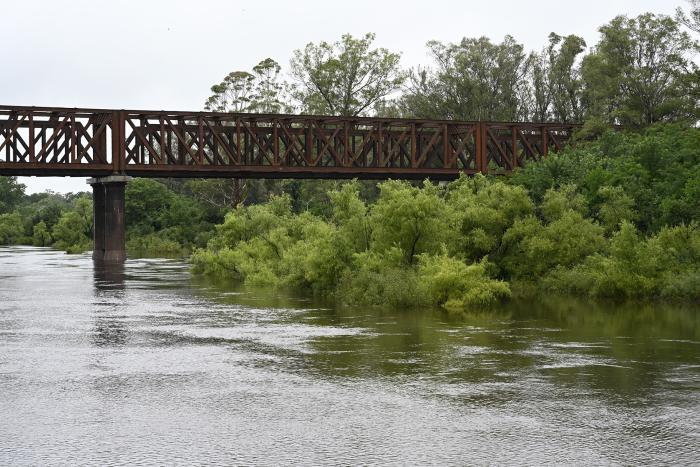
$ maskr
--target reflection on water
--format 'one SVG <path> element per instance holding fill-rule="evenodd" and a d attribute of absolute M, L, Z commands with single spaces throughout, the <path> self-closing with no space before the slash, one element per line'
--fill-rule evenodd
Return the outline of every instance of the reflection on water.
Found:
<path fill-rule="evenodd" d="M 96 293 L 104 291 L 119 290 L 123 290 L 126 277 L 126 267 L 125 263 L 117 262 L 116 263 L 110 262 L 93 261 L 93 268 L 94 286 Z"/>
<path fill-rule="evenodd" d="M 44 248 L 0 248 L 0 421 L 0 464 L 137 463 L 175 464 L 384 463 L 424 464 L 505 463 L 651 463 L 696 464 L 700 461 L 700 315 L 695 307 L 623 305 L 605 306 L 565 300 L 510 304 L 492 312 L 449 315 L 436 311 L 335 308 L 323 302 L 266 291 L 231 288 L 190 277 L 185 263 L 162 260 L 134 260 L 121 267 L 94 266 L 89 256 L 68 256 Z"/>
<path fill-rule="evenodd" d="M 118 346 L 127 343 L 128 328 L 125 324 L 119 311 L 123 304 L 126 273 L 125 263 L 109 263 L 93 261 L 94 292 L 96 299 L 95 303 L 96 308 L 94 313 L 95 325 L 95 331 L 92 336 L 92 342 L 97 346 Z"/>

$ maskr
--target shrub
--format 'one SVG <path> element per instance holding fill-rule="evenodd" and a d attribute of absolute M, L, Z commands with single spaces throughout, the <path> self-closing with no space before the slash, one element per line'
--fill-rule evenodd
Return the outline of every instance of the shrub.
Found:
<path fill-rule="evenodd" d="M 19 214 L 15 212 L 15 213 L 0 214 L 0 245 L 18 244 L 24 235 L 24 232 L 22 220 Z"/>
<path fill-rule="evenodd" d="M 500 246 L 504 232 L 516 221 L 532 214 L 534 209 L 533 204 L 524 188 L 508 185 L 501 181 L 487 178 L 481 175 L 470 178 L 463 176 L 448 186 L 447 204 L 452 211 L 456 227 L 446 226 L 451 232 L 449 239 L 451 253 L 471 261 L 478 260 L 484 256 L 494 253 Z"/>
<path fill-rule="evenodd" d="M 50 246 L 53 242 L 51 235 L 46 225 L 42 220 L 33 227 L 32 244 L 35 246 Z"/>
<path fill-rule="evenodd" d="M 459 260 L 445 255 L 433 256 L 424 254 L 420 256 L 418 275 L 421 287 L 425 288 L 432 303 L 439 305 L 450 311 L 467 309 L 471 307 L 488 306 L 510 297 L 510 287 L 506 282 L 490 278 L 487 272 L 487 266 L 485 261 L 468 265 Z"/>
<path fill-rule="evenodd" d="M 517 221 L 504 235 L 500 264 L 510 277 L 528 281 L 535 281 L 553 269 L 559 267 L 571 267 L 583 261 L 586 257 L 603 249 L 605 242 L 602 227 L 572 210 L 568 210 L 558 219 L 544 226 L 537 218 L 530 217 Z"/>
<path fill-rule="evenodd" d="M 144 236 L 134 237 L 130 238 L 126 245 L 130 255 L 141 256 L 153 256 L 174 258 L 183 256 L 185 252 L 181 244 L 167 238 L 161 234 L 150 234 Z"/>

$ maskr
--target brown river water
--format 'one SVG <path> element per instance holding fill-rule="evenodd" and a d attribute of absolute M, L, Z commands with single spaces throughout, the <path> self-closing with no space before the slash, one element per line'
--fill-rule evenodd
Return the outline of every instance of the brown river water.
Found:
<path fill-rule="evenodd" d="M 302 297 L 222 286 L 191 276 L 185 262 L 169 260 L 129 260 L 123 269 L 95 269 L 89 255 L 67 255 L 52 250 L 26 247 L 0 247 L 0 465 L 189 465 L 370 464 L 435 465 L 496 464 L 700 464 L 700 311 L 697 306 L 603 305 L 563 299 L 534 303 L 513 302 L 493 311 L 453 315 L 434 310 L 395 310 L 334 307 Z"/>

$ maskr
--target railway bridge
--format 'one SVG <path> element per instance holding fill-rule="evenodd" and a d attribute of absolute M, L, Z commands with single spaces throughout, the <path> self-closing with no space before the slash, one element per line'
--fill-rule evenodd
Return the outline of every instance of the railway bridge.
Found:
<path fill-rule="evenodd" d="M 453 179 L 461 173 L 506 174 L 528 161 L 544 158 L 550 151 L 562 149 L 578 125 L 558 123 L 484 122 L 439 120 L 268 114 L 161 111 L 6 106 L 0 105 L 0 175 L 90 177 L 94 202 L 94 259 L 108 262 L 125 260 L 124 190 L 129 177 L 265 178 Z"/>

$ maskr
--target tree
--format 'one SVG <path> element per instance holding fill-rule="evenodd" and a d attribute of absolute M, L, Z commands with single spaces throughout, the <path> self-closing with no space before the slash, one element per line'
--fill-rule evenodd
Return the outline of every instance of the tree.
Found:
<path fill-rule="evenodd" d="M 252 73 L 247 71 L 233 71 L 226 76 L 221 83 L 213 85 L 211 89 L 212 94 L 205 103 L 205 110 L 220 112 L 250 112 L 273 113 L 289 112 L 291 108 L 286 101 L 286 85 L 280 78 L 281 67 L 276 61 L 270 58 L 266 58 L 253 67 Z"/>
<path fill-rule="evenodd" d="M 162 218 L 165 212 L 170 208 L 173 198 L 173 193 L 163 184 L 155 180 L 138 178 L 127 184 L 125 192 L 125 222 L 129 229 L 144 234 L 159 230 L 164 227 Z"/>
<path fill-rule="evenodd" d="M 53 241 L 49 230 L 46 224 L 42 221 L 33 226 L 32 244 L 35 246 L 40 246 L 42 247 L 51 245 Z"/>
<path fill-rule="evenodd" d="M 93 223 L 92 212 L 92 200 L 85 195 L 76 199 L 74 209 L 63 213 L 59 220 L 52 229 L 51 236 L 55 242 L 55 246 L 70 253 L 78 253 L 89 249 L 91 244 Z"/>
<path fill-rule="evenodd" d="M 281 68 L 276 61 L 270 58 L 266 58 L 253 67 L 252 73 L 245 71 L 234 71 L 228 74 L 222 82 L 211 87 L 212 94 L 205 103 L 205 109 L 210 111 L 227 112 L 287 113 L 292 111 L 287 92 L 289 86 L 280 78 Z M 196 198 L 216 208 L 232 208 L 245 201 L 254 182 L 237 179 L 227 179 L 225 180 L 197 180 L 187 184 Z"/>
<path fill-rule="evenodd" d="M 342 35 L 341 40 L 332 43 L 322 42 L 317 45 L 309 42 L 303 50 L 296 50 L 291 61 L 291 74 L 296 81 L 296 85 L 293 89 L 293 95 L 300 103 L 304 112 L 315 114 L 326 114 L 352 116 L 366 114 L 373 106 L 381 104 L 389 96 L 398 90 L 405 80 L 405 73 L 399 68 L 400 54 L 390 52 L 384 48 L 371 48 L 376 35 L 369 33 L 359 40 L 348 34 Z"/>
<path fill-rule="evenodd" d="M 435 71 L 425 69 L 412 72 L 410 88 L 402 100 L 404 113 L 410 116 L 429 118 L 440 118 L 466 120 L 492 120 L 515 121 L 523 114 L 524 77 L 527 70 L 527 62 L 522 45 L 517 43 L 511 36 L 506 36 L 501 44 L 495 44 L 485 37 L 477 38 L 464 38 L 459 44 L 445 44 L 435 41 L 428 42 L 428 47 L 438 67 Z"/>
<path fill-rule="evenodd" d="M 601 38 L 593 53 L 583 60 L 583 76 L 586 83 L 586 99 L 590 116 L 599 115 L 620 123 L 641 126 L 661 121 L 688 118 L 697 113 L 697 99 L 692 98 L 694 81 L 686 79 L 689 74 L 696 72 L 697 68 L 688 58 L 690 53 L 697 49 L 697 43 L 691 40 L 687 33 L 680 31 L 678 24 L 671 18 L 647 13 L 631 19 L 620 15 L 608 24 L 600 28 Z"/>
<path fill-rule="evenodd" d="M 280 78 L 281 67 L 277 62 L 270 58 L 266 58 L 253 67 L 253 71 L 255 78 L 255 88 L 250 109 L 252 111 L 264 113 L 286 113 L 291 112 L 292 108 L 287 101 L 286 91 L 288 86 Z"/>
<path fill-rule="evenodd" d="M 0 177 L 0 214 L 10 212 L 17 206 L 24 196 L 25 185 L 18 183 L 16 177 Z"/>
<path fill-rule="evenodd" d="M 0 245 L 8 245 L 17 244 L 22 238 L 24 231 L 21 217 L 18 213 L 14 212 L 12 213 L 0 214 Z"/>
<path fill-rule="evenodd" d="M 381 184 L 381 194 L 371 210 L 370 218 L 372 249 L 382 254 L 394 247 L 398 247 L 407 264 L 413 264 L 415 257 L 422 253 L 437 253 L 440 249 L 451 222 L 452 218 L 444 199 L 439 196 L 438 188 L 427 181 L 422 188 L 415 187 L 406 182 L 390 180 Z"/>
<path fill-rule="evenodd" d="M 205 103 L 205 109 L 209 111 L 224 112 L 243 112 L 248 111 L 251 105 L 255 78 L 251 73 L 244 71 L 233 71 L 226 76 L 221 83 L 213 85 L 211 88 L 212 94 Z"/>
<path fill-rule="evenodd" d="M 577 122 L 582 119 L 581 98 L 583 84 L 580 77 L 580 71 L 577 65 L 577 57 L 585 50 L 586 44 L 581 37 L 573 35 L 563 37 L 550 32 L 548 45 L 541 53 L 531 53 L 529 57 L 528 78 L 530 89 L 530 110 L 527 115 L 528 120 L 543 121 L 552 120 L 566 122 Z"/>
<path fill-rule="evenodd" d="M 697 33 L 700 33 L 700 0 L 687 0 L 690 6 L 690 11 L 686 14 L 680 6 L 676 10 L 676 21 L 684 25 L 688 28 Z"/>

